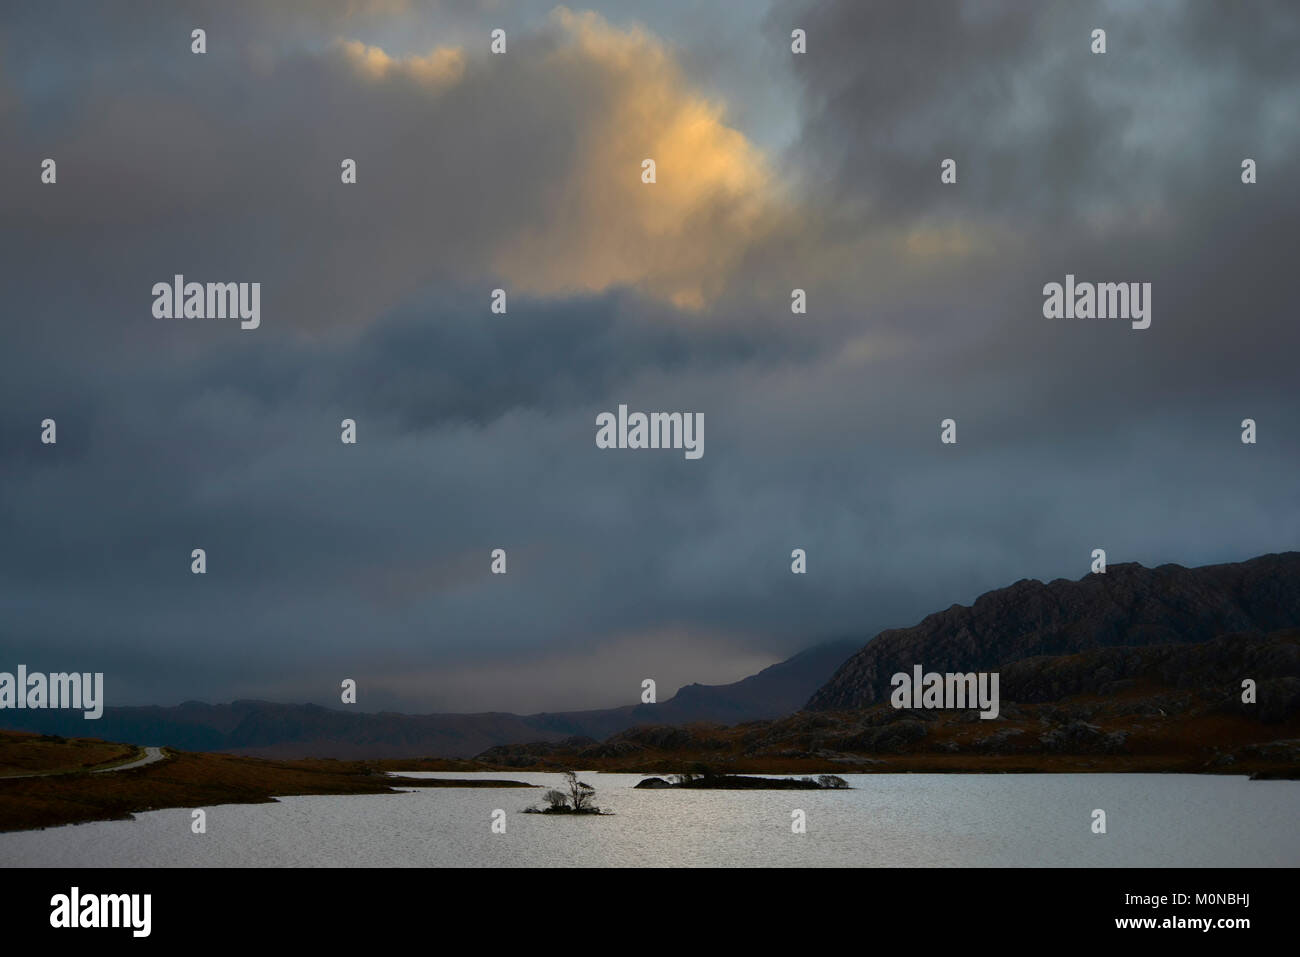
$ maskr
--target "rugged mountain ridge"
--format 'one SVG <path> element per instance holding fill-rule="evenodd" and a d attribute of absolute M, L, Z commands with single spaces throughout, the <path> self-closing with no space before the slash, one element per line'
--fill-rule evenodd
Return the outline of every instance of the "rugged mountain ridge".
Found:
<path fill-rule="evenodd" d="M 1236 632 L 1201 643 L 1103 647 L 1068 655 L 1035 657 L 1009 664 L 1001 671 L 1005 694 L 999 718 L 985 722 L 975 710 L 899 710 L 884 701 L 863 709 L 828 712 L 802 711 L 779 719 L 735 725 L 637 726 L 598 742 L 584 737 L 494 747 L 456 768 L 552 770 L 570 766 L 651 773 L 704 766 L 727 772 L 787 770 L 792 771 L 1221 771 L 1291 777 L 1300 769 L 1300 627 L 1265 634 Z M 1242 701 L 1242 676 L 1257 682 L 1257 701 Z"/>
<path fill-rule="evenodd" d="M 1229 633 L 1266 633 L 1300 625 L 1300 551 L 1260 556 L 1249 561 L 1188 568 L 1173 563 L 1149 569 L 1137 564 L 1111 565 L 1104 574 L 1090 574 L 1076 581 L 1060 579 L 1047 583 L 1028 579 L 982 595 L 970 606 L 953 605 L 912 627 L 883 631 L 842 665 L 807 702 L 806 711 L 859 710 L 888 699 L 891 675 L 921 665 L 927 672 L 1003 670 L 1018 662 L 1011 675 L 1026 671 L 1026 659 L 1073 654 L 1101 648 L 1201 643 Z M 1004 686 L 1002 696 L 1017 701 L 1016 693 Z"/>

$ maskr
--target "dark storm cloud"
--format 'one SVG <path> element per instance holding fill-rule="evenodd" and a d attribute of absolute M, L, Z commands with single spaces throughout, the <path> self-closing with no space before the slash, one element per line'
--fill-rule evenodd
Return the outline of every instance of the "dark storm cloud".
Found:
<path fill-rule="evenodd" d="M 840 201 L 854 199 L 854 212 L 910 220 L 928 212 L 974 210 L 1058 228 L 1084 228 L 1098 211 L 1125 207 L 1134 219 L 1146 202 L 1167 197 L 1192 206 L 1186 212 L 1222 211 L 1223 201 L 1203 203 L 1204 187 L 1231 175 L 1245 154 L 1292 168 L 1296 133 L 1292 104 L 1299 72 L 1293 52 L 1300 30 L 1295 6 L 1283 2 L 1110 4 L 1053 2 L 1034 4 L 944 0 L 920 5 L 879 2 L 778 5 L 768 19 L 773 33 L 796 24 L 808 30 L 812 50 L 793 67 L 803 86 L 806 121 L 799 149 Z M 941 158 L 958 159 L 960 190 L 935 190 Z M 1097 56 L 1090 49 L 1093 28 L 1107 30 L 1108 52 Z"/>
<path fill-rule="evenodd" d="M 639 274 L 599 256 L 634 212 L 620 192 L 580 217 L 584 179 L 644 73 L 657 92 L 679 93 L 642 45 L 620 46 L 596 28 L 583 56 L 554 22 L 513 35 L 506 58 L 469 51 L 458 78 L 425 82 L 399 65 L 367 78 L 337 39 L 379 44 L 401 32 L 402 13 L 340 3 L 309 16 L 291 7 L 167 7 L 165 14 L 98 15 L 59 32 L 39 6 L 8 12 L 0 71 L 0 193 L 4 351 L 0 351 L 0 651 L 35 668 L 106 670 L 119 703 L 258 695 L 328 702 L 343 674 L 362 680 L 368 707 L 557 708 L 626 703 L 647 674 L 720 681 L 827 636 L 869 635 L 1022 577 L 1081 576 L 1095 546 L 1117 561 L 1207 563 L 1294 547 L 1300 528 L 1290 252 L 1299 223 L 1296 178 L 1294 7 L 863 4 L 777 5 L 759 32 L 739 35 L 798 91 L 797 138 L 750 229 L 736 229 L 729 204 L 683 207 L 706 241 Z M 263 281 L 263 328 L 150 317 L 148 288 L 172 276 Z M 705 413 L 705 458 L 597 450 L 594 415 L 618 405 Z M 1042 319 L 1042 285 L 1065 276 L 1154 283 L 1153 326 Z M 561 249 L 566 282 L 519 291 L 501 249 L 534 234 Z M 701 309 L 665 301 L 710 245 L 729 253 L 698 266 L 720 289 Z M 720 42 L 687 17 L 670 47 L 697 64 Z M 175 40 L 200 19 L 212 23 L 208 61 Z M 60 157 L 59 186 L 41 187 L 34 172 L 46 154 Z M 339 188 L 338 160 L 351 154 L 362 164 L 358 187 Z M 448 34 L 485 25 L 464 5 L 448 14 Z M 810 316 L 790 318 L 789 290 L 808 289 Z M 959 159 L 959 186 L 939 185 L 939 159 Z M 59 419 L 58 446 L 36 444 L 43 417 Z M 789 56 L 790 27 L 808 29 L 810 53 Z M 509 549 L 509 575 L 487 574 L 493 547 Z M 939 445 L 939 419 L 958 419 L 959 445 Z M 1260 160 L 1260 184 L 1240 185 L 1239 160 Z M 1091 27 L 1107 27 L 1109 54 L 1088 54 Z M 508 315 L 487 311 L 493 286 L 510 289 Z M 209 575 L 189 575 L 189 550 L 208 549 Z M 1258 447 L 1236 439 L 1245 416 L 1260 420 Z M 358 420 L 358 446 L 339 444 L 341 418 Z M 810 553 L 806 578 L 788 572 L 794 546 Z"/>
<path fill-rule="evenodd" d="M 1103 423 L 1160 415 L 1188 420 L 1239 408 L 1267 409 L 1273 421 L 1287 422 L 1296 406 L 1290 356 L 1300 344 L 1293 321 L 1289 255 L 1300 227 L 1300 192 L 1289 187 L 1299 172 L 1300 128 L 1292 105 L 1300 94 L 1300 64 L 1291 53 L 1300 28 L 1300 13 L 1288 4 L 1020 4 L 951 2 L 776 5 L 767 20 L 768 33 L 780 38 L 796 25 L 808 30 L 810 53 L 792 60 L 803 91 L 804 135 L 790 151 L 791 165 L 804 163 L 813 215 L 804 233 L 836 267 L 818 292 L 836 318 L 865 314 L 861 327 L 900 338 L 932 362 L 953 397 L 975 412 L 987 407 L 1012 435 L 1066 428 L 1080 440 Z M 1041 319 L 1042 285 L 1070 274 L 1090 281 L 1143 280 L 1154 284 L 1155 321 L 1140 335 L 1087 323 L 1052 322 Z M 1260 163 L 1260 184 L 1243 186 L 1239 165 L 1247 155 Z M 939 163 L 948 156 L 958 161 L 958 185 L 940 185 Z M 1090 53 L 1091 30 L 1107 29 L 1108 53 Z"/>

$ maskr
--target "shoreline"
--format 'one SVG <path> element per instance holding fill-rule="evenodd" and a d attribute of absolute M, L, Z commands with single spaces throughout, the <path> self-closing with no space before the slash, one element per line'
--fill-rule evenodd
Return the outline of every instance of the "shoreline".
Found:
<path fill-rule="evenodd" d="M 65 739 L 12 732 L 0 732 L 0 767 L 18 769 L 0 780 L 0 832 L 25 831 L 100 821 L 128 820 L 139 812 L 239 804 L 269 803 L 283 797 L 306 795 L 399 794 L 404 789 L 465 787 L 531 789 L 537 786 L 511 780 L 472 780 L 407 778 L 386 773 L 366 763 L 329 760 L 276 761 L 230 755 L 167 749 L 163 759 L 143 766 L 103 773 L 105 766 L 131 756 L 137 748 L 89 739 Z M 113 749 L 126 749 L 127 755 L 111 753 Z"/>
<path fill-rule="evenodd" d="M 1300 768 L 1293 763 L 1259 759 L 1217 764 L 1206 758 L 1189 759 L 1184 755 L 1072 755 L 1068 754 L 968 755 L 908 753 L 858 759 L 804 759 L 774 760 L 769 758 L 720 762 L 711 768 L 718 773 L 753 775 L 885 774 L 979 774 L 1002 773 L 1027 774 L 1119 774 L 1160 773 L 1241 776 L 1262 780 L 1300 780 Z M 699 755 L 666 755 L 659 759 L 631 761 L 584 760 L 532 762 L 513 765 L 460 759 L 377 759 L 364 764 L 389 772 L 490 773 L 556 773 L 570 766 L 585 773 L 619 773 L 661 777 L 691 770 Z"/>
<path fill-rule="evenodd" d="M 138 754 L 143 748 L 92 739 L 64 739 L 17 732 L 0 732 L 0 766 L 14 772 L 0 779 L 0 832 L 25 831 L 98 821 L 125 820 L 146 811 L 271 802 L 283 797 L 310 795 L 397 794 L 407 789 L 444 788 L 535 789 L 536 785 L 509 779 L 511 773 L 555 773 L 571 765 L 584 773 L 616 773 L 658 778 L 698 770 L 698 754 L 639 755 L 639 760 L 599 759 L 573 762 L 545 761 L 512 766 L 460 759 L 394 759 L 343 761 L 334 759 L 275 760 L 226 754 L 167 750 L 163 759 L 138 768 L 96 773 Z M 782 776 L 833 774 L 1113 774 L 1145 773 L 1223 775 L 1260 780 L 1298 780 L 1300 771 L 1294 764 L 1259 759 L 1220 763 L 1184 755 L 976 755 L 912 753 L 853 759 L 737 759 L 718 762 L 710 768 L 715 774 Z M 493 774 L 502 778 L 474 779 L 407 777 L 419 772 Z"/>

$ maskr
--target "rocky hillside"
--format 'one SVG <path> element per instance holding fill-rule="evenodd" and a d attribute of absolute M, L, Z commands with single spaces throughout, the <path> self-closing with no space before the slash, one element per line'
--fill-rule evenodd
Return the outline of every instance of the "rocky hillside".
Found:
<path fill-rule="evenodd" d="M 1287 552 L 1236 563 L 1189 568 L 1172 564 L 1149 569 L 1137 564 L 1111 565 L 1105 574 L 1090 574 L 1077 581 L 1059 579 L 1046 584 L 1028 579 L 981 596 L 971 607 L 956 605 L 930 616 L 914 627 L 882 632 L 846 662 L 806 704 L 807 711 L 862 709 L 888 699 L 891 675 L 921 665 L 928 672 L 1002 671 L 1004 700 L 1042 701 L 1068 694 L 1101 693 L 1104 685 L 1124 678 L 1113 671 L 1042 674 L 1027 659 L 1067 655 L 1102 648 L 1201 643 L 1229 633 L 1263 633 L 1300 626 L 1300 552 Z"/>
<path fill-rule="evenodd" d="M 1202 643 L 1100 648 L 1070 655 L 1029 658 L 1003 667 L 1004 697 L 997 720 L 982 720 L 974 710 L 897 710 L 885 701 L 866 708 L 832 712 L 805 711 L 771 721 L 750 722 L 729 728 L 711 725 L 634 727 L 599 742 L 587 737 L 495 747 L 466 762 L 445 769 L 554 769 L 568 767 L 659 773 L 706 767 L 722 773 L 765 771 L 1163 771 L 1253 773 L 1294 778 L 1300 771 L 1300 628 L 1264 634 L 1234 633 Z M 1243 703 L 1241 681 L 1246 676 L 1257 682 L 1257 701 Z"/>

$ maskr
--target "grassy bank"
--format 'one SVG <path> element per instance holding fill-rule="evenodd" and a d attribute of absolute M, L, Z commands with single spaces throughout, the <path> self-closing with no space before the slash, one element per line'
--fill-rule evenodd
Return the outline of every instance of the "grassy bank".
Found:
<path fill-rule="evenodd" d="M 515 781 L 449 781 L 390 777 L 371 764 L 326 760 L 271 761 L 227 755 L 169 751 L 166 760 L 136 769 L 98 773 L 91 770 L 135 759 L 139 748 L 89 739 L 61 739 L 14 732 L 0 732 L 0 774 L 39 773 L 39 777 L 0 777 L 0 831 L 22 830 L 101 820 L 125 819 L 137 812 L 167 808 L 192 808 L 237 803 L 265 803 L 281 796 L 319 794 L 368 794 L 395 793 L 395 788 L 424 787 L 531 787 Z"/>

